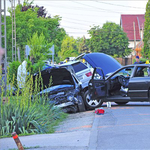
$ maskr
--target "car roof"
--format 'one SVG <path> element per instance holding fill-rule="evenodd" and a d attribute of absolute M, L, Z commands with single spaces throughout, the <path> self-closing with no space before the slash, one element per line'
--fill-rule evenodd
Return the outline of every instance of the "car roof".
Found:
<path fill-rule="evenodd" d="M 132 65 L 127 65 L 122 67 L 129 67 L 132 66 L 130 67 L 137 66 L 146 66 L 150 67 L 150 64 L 130 64 Z"/>

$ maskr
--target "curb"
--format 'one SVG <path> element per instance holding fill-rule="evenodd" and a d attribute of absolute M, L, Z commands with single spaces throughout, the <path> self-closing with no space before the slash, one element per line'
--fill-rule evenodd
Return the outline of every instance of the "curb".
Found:
<path fill-rule="evenodd" d="M 93 123 L 90 136 L 89 141 L 89 145 L 88 150 L 96 150 L 97 146 L 98 134 L 98 129 L 99 117 L 97 117 L 97 114 L 95 114 Z"/>

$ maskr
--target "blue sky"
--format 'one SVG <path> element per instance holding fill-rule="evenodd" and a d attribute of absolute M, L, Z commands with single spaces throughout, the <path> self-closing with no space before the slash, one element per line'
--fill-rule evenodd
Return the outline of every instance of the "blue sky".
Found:
<path fill-rule="evenodd" d="M 48 14 L 50 14 L 52 18 L 53 16 L 58 15 L 62 17 L 62 20 L 60 24 L 66 31 L 69 35 L 69 36 L 73 36 L 75 38 L 79 37 L 83 37 L 83 35 L 87 38 L 89 38 L 89 34 L 88 36 L 87 31 L 88 30 L 94 25 L 99 25 L 101 28 L 104 23 L 108 21 L 113 22 L 120 24 L 120 15 L 123 14 L 144 14 L 145 12 L 147 0 L 143 0 L 125 1 L 121 0 L 116 1 L 112 0 L 111 1 L 105 0 L 106 1 L 98 0 L 87 0 L 89 1 L 83 0 L 74 1 L 72 0 L 62 1 L 54 0 L 56 1 L 48 0 L 42 0 L 44 1 L 38 0 L 34 0 L 34 4 L 36 4 L 40 6 L 44 6 L 44 8 L 46 8 Z M 7 5 L 6 7 L 10 6 L 10 2 L 7 0 Z M 23 1 L 24 0 L 20 0 L 22 4 Z M 18 2 L 17 0 L 16 3 Z"/>

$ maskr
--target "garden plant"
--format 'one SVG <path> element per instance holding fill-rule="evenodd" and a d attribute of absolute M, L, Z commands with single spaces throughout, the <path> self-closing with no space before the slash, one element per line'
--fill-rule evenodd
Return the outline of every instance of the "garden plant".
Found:
<path fill-rule="evenodd" d="M 9 70 L 8 68 L 7 79 L 7 88 L 5 88 L 5 85 L 1 71 L 0 73 L 0 123 L 0 137 L 6 137 L 11 136 L 12 131 L 18 133 L 16 134 L 25 135 L 33 134 L 46 133 L 50 133 L 54 132 L 54 127 L 67 116 L 66 114 L 62 112 L 59 108 L 55 107 L 54 106 L 53 104 L 49 103 L 48 96 L 49 95 L 42 95 L 41 97 L 37 94 L 40 90 L 39 86 L 40 87 L 42 87 L 42 78 L 36 78 L 34 84 L 33 83 L 33 76 L 28 74 L 24 88 L 20 89 L 16 86 L 16 78 L 13 74 L 13 78 L 10 82 L 9 77 Z M 15 91 L 14 89 L 15 86 Z"/>

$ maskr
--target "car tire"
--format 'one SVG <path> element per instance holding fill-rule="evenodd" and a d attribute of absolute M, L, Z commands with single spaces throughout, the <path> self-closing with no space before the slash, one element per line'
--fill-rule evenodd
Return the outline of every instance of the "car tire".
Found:
<path fill-rule="evenodd" d="M 84 112 L 85 110 L 85 105 L 83 99 L 81 95 L 79 95 L 77 96 L 78 102 L 78 108 L 79 112 Z"/>
<path fill-rule="evenodd" d="M 89 91 L 87 90 L 84 95 L 84 102 L 87 109 L 88 110 L 92 110 L 96 108 L 101 106 L 103 103 L 102 99 L 96 100 L 98 99 L 92 100 L 90 100 Z"/>
<path fill-rule="evenodd" d="M 128 103 L 129 102 L 114 102 L 119 105 L 124 105 Z"/>

